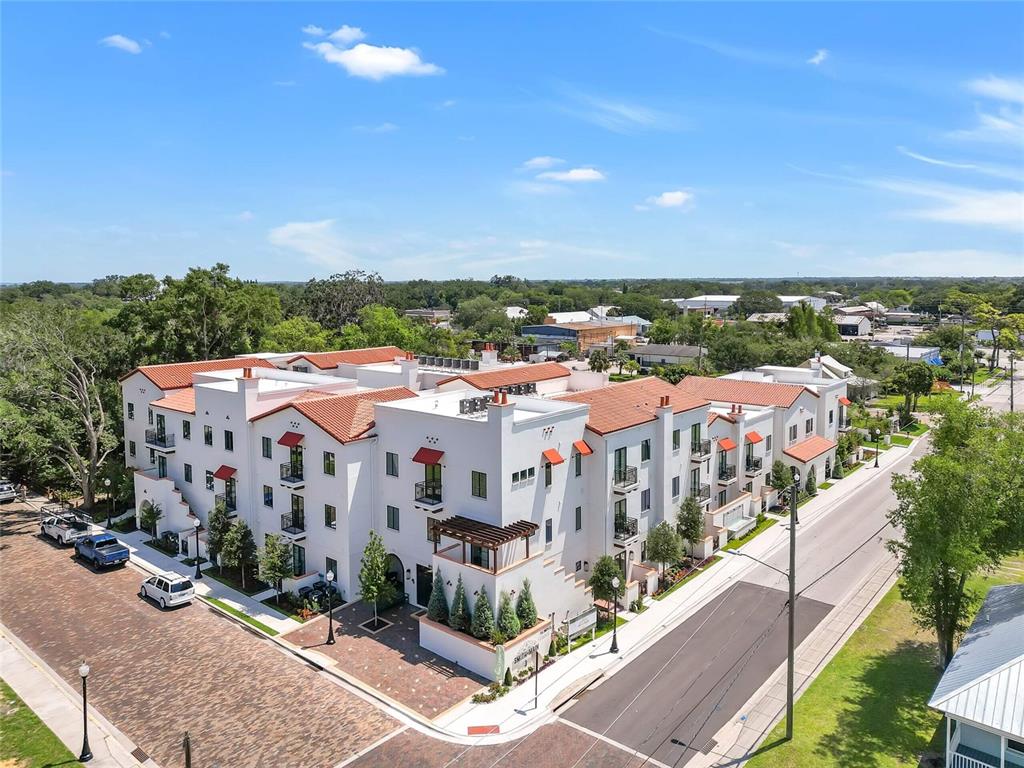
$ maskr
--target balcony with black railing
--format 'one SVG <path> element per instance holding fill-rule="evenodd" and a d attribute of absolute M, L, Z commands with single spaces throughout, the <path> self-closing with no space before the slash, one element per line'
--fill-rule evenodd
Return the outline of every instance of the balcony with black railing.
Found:
<path fill-rule="evenodd" d="M 614 538 L 618 541 L 626 541 L 636 537 L 638 534 L 638 519 L 630 517 L 618 517 L 615 521 Z"/>
<path fill-rule="evenodd" d="M 235 496 L 222 493 L 215 495 L 215 506 L 222 505 L 229 515 L 233 513 L 237 510 L 237 501 Z"/>
<path fill-rule="evenodd" d="M 748 476 L 754 476 L 761 473 L 763 468 L 763 457 L 756 457 L 750 456 L 746 457 L 745 466 L 745 471 Z"/>
<path fill-rule="evenodd" d="M 719 466 L 717 475 L 719 484 L 726 484 L 735 481 L 737 477 L 737 468 L 735 464 L 723 464 Z"/>
<path fill-rule="evenodd" d="M 282 485 L 291 488 L 298 488 L 304 485 L 304 475 L 302 463 L 288 461 L 290 462 L 285 462 L 280 465 L 280 479 Z"/>
<path fill-rule="evenodd" d="M 701 484 L 691 488 L 691 496 L 699 502 L 703 503 L 709 501 L 711 496 L 711 489 L 710 484 Z"/>
<path fill-rule="evenodd" d="M 842 432 L 846 432 L 852 429 L 852 418 L 846 418 L 844 419 L 840 419 L 838 429 Z"/>
<path fill-rule="evenodd" d="M 281 531 L 287 534 L 294 535 L 304 533 L 305 529 L 304 518 L 304 513 L 300 512 L 289 512 L 281 515 Z"/>
<path fill-rule="evenodd" d="M 616 468 L 613 473 L 613 490 L 620 492 L 624 492 L 637 485 L 638 481 L 637 470 L 636 466 L 624 466 Z"/>
<path fill-rule="evenodd" d="M 172 452 L 175 448 L 175 435 L 158 429 L 147 429 L 145 432 L 145 443 L 147 447 L 151 447 L 157 450 L 165 452 Z"/>
<path fill-rule="evenodd" d="M 700 461 L 709 456 L 711 452 L 711 441 L 709 439 L 691 441 L 691 460 Z"/>
<path fill-rule="evenodd" d="M 443 503 L 442 482 L 435 480 L 424 480 L 415 484 L 414 497 L 416 503 L 424 506 L 433 507 L 439 506 Z"/>

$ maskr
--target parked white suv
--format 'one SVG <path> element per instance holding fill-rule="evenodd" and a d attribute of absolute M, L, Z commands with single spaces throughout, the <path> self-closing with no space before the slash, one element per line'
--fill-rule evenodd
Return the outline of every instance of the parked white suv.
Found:
<path fill-rule="evenodd" d="M 6 478 L 0 478 L 0 503 L 5 503 L 17 500 L 18 494 L 16 486 Z"/>
<path fill-rule="evenodd" d="M 191 580 L 178 574 L 166 573 L 151 577 L 142 582 L 139 592 L 140 597 L 154 600 L 162 608 L 190 603 L 194 596 L 194 588 Z"/>

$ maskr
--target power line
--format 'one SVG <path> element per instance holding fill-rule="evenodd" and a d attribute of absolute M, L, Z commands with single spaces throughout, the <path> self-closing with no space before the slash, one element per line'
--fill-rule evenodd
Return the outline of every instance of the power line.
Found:
<path fill-rule="evenodd" d="M 841 566 L 846 562 L 863 547 L 875 540 L 875 537 L 891 525 L 888 521 L 836 563 L 831 566 L 825 571 L 800 590 L 796 595 L 799 596 Z"/>

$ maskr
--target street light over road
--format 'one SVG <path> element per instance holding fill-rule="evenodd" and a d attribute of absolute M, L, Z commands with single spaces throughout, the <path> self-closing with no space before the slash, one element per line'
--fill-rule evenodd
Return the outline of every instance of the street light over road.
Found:
<path fill-rule="evenodd" d="M 332 614 L 333 608 L 333 594 L 332 587 L 335 576 L 333 570 L 328 570 L 326 574 L 326 587 L 328 602 L 328 610 L 329 630 L 326 642 L 327 645 L 335 644 L 335 639 L 333 629 L 333 618 Z"/>
<path fill-rule="evenodd" d="M 610 649 L 610 653 L 618 653 L 619 650 L 617 642 L 617 624 L 618 590 L 621 582 L 618 576 L 614 576 L 611 582 L 613 589 L 613 637 Z"/>
<path fill-rule="evenodd" d="M 201 573 L 200 566 L 199 543 L 199 532 L 201 525 L 201 520 L 197 517 L 193 520 L 193 525 L 195 533 L 195 550 L 194 554 L 195 562 L 195 571 L 194 580 L 200 580 L 203 578 Z"/>
<path fill-rule="evenodd" d="M 78 760 L 83 763 L 87 762 L 93 758 L 88 739 L 87 689 L 87 677 L 90 671 L 89 666 L 83 661 L 79 668 L 79 672 L 82 682 L 83 735 L 83 742 L 81 752 Z"/>

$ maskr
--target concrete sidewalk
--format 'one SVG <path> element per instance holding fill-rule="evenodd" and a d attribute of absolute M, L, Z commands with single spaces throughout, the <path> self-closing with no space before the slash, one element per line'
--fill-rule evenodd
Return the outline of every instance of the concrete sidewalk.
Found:
<path fill-rule="evenodd" d="M 0 675 L 25 703 L 77 758 L 81 751 L 83 721 L 81 703 L 81 691 L 75 691 L 5 627 L 0 624 Z M 133 768 L 139 766 L 155 768 L 157 764 L 149 757 L 142 763 L 130 754 L 136 747 L 125 736 L 90 705 L 88 709 L 89 721 L 89 740 L 93 758 L 89 764 L 101 768 Z"/>

